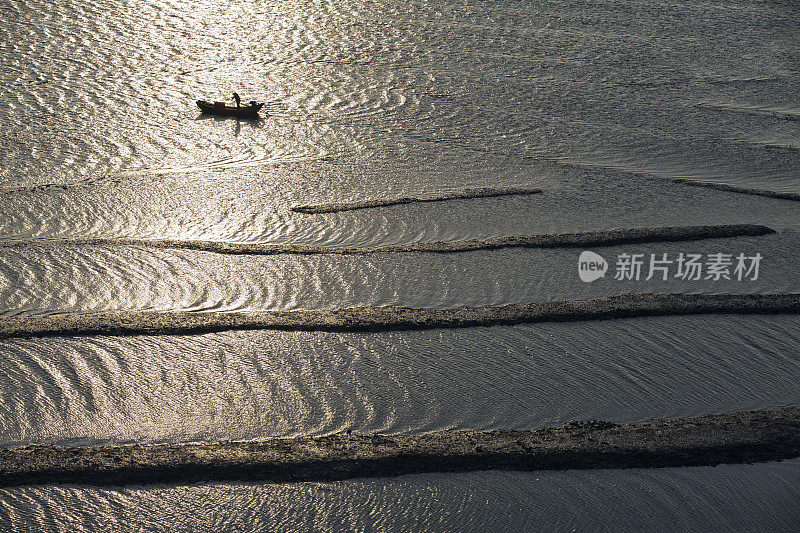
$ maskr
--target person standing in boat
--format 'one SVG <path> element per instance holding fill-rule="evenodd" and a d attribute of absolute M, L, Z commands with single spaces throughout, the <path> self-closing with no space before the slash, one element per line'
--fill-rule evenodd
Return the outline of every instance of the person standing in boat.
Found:
<path fill-rule="evenodd" d="M 240 96 L 235 92 L 233 92 L 233 97 L 236 103 L 236 107 L 239 108 L 240 108 Z"/>

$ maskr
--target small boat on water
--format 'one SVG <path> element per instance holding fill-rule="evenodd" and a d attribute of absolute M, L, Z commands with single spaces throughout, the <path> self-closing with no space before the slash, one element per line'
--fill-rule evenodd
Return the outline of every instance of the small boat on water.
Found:
<path fill-rule="evenodd" d="M 238 106 L 234 105 L 228 105 L 224 102 L 210 102 L 203 100 L 198 100 L 196 103 L 203 113 L 225 116 L 229 116 L 251 118 L 259 118 L 259 111 L 264 104 L 252 101 L 248 104 Z"/>

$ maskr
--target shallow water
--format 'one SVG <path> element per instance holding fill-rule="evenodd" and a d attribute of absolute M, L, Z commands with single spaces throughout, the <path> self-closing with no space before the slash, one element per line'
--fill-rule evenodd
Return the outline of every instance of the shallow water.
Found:
<path fill-rule="evenodd" d="M 113 245 L 0 247 L 0 315 L 136 310 L 325 309 L 356 306 L 458 307 L 597 297 L 630 292 L 735 293 L 800 293 L 800 202 L 695 187 L 670 181 L 682 177 L 770 191 L 800 193 L 800 48 L 800 11 L 791 1 L 447 2 L 249 2 L 5 0 L 0 15 L 0 245 L 18 239 L 114 238 L 175 239 L 362 247 L 625 228 L 760 223 L 778 231 L 773 235 L 597 248 L 613 269 L 605 279 L 583 284 L 577 276 L 578 249 L 507 249 L 449 254 L 377 254 L 366 256 L 224 256 L 206 252 Z M 526 428 L 593 418 L 629 420 L 798 405 L 800 325 L 791 315 L 674 317 L 397 333 L 228 332 L 194 336 L 7 339 L 0 342 L 0 444 L 146 442 L 233 439 L 356 431 L 415 432 L 438 429 Z M 800 499 L 780 481 L 798 475 L 793 463 L 685 471 L 530 474 L 495 473 L 361 481 L 330 485 L 173 487 L 107 491 L 85 488 L 41 487 L 2 492 L 0 508 L 17 523 L 43 528 L 83 501 L 85 513 L 62 518 L 76 528 L 92 529 L 103 516 L 123 530 L 140 510 L 150 508 L 141 527 L 156 529 L 173 510 L 187 528 L 214 523 L 217 529 L 293 527 L 500 529 L 617 527 L 787 529 L 789 503 Z M 644 254 L 717 253 L 764 255 L 758 280 L 614 281 L 614 260 L 623 252 Z M 292 213 L 291 206 L 448 195 L 473 187 L 542 188 L 541 195 L 446 200 L 322 214 Z M 224 98 L 235 90 L 246 100 L 264 100 L 269 116 L 258 122 L 203 117 L 193 100 Z M 226 521 L 215 512 L 219 499 L 245 510 Z M 758 506 L 762 524 L 742 516 Z"/>
<path fill-rule="evenodd" d="M 450 429 L 528 428 L 562 424 L 579 419 L 637 420 L 657 416 L 690 416 L 704 413 L 798 405 L 800 395 L 795 384 L 800 368 L 800 339 L 795 316 L 709 316 L 649 318 L 570 324 L 545 324 L 389 333 L 347 334 L 300 332 L 228 332 L 195 336 L 62 338 L 5 341 L 7 382 L 3 390 L 3 445 L 45 442 L 76 444 L 244 439 L 331 433 L 350 429 L 360 432 L 417 432 Z"/>
<path fill-rule="evenodd" d="M 800 473 L 800 460 L 763 464 L 645 470 L 609 470 L 527 473 L 500 472 L 418 475 L 328 483 L 277 484 L 210 484 L 116 488 L 95 488 L 75 486 L 17 488 L 0 491 L 0 518 L 23 530 L 28 524 L 46 525 L 56 531 L 124 531 L 133 526 L 142 531 L 162 531 L 165 519 L 176 530 L 329 531 L 491 531 L 545 530 L 550 531 L 635 531 L 650 530 L 689 531 L 701 529 L 793 532 L 799 517 L 795 504 L 800 496 L 796 481 Z"/>

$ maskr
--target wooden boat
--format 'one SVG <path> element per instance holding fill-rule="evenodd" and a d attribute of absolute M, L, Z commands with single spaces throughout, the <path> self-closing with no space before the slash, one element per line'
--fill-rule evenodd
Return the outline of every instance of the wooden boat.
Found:
<path fill-rule="evenodd" d="M 252 101 L 248 104 L 242 105 L 238 107 L 234 105 L 228 105 L 224 102 L 210 102 L 202 100 L 196 102 L 202 113 L 226 116 L 230 116 L 250 118 L 259 118 L 258 114 L 264 103 L 259 103 Z"/>

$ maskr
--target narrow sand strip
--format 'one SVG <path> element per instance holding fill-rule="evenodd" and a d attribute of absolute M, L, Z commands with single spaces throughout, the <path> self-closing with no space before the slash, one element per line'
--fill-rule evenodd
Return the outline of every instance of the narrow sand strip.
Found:
<path fill-rule="evenodd" d="M 369 248 L 343 247 L 331 247 L 315 245 L 244 243 L 190 240 L 115 238 L 87 238 L 52 240 L 35 239 L 21 240 L 11 240 L 0 243 L 0 247 L 63 246 L 134 246 L 167 249 L 184 249 L 234 255 L 277 255 L 281 254 L 302 255 L 328 254 L 333 255 L 357 255 L 381 253 L 450 253 L 508 248 L 583 248 L 655 242 L 671 242 L 749 236 L 761 236 L 776 233 L 773 229 L 765 226 L 748 224 L 619 229 L 602 231 L 566 234 L 505 236 L 452 242 L 425 242 L 397 245 L 388 245 Z"/>
<path fill-rule="evenodd" d="M 347 332 L 365 332 L 505 325 L 561 321 L 577 321 L 656 316 L 720 313 L 727 314 L 800 314 L 800 293 L 767 295 L 751 294 L 722 294 L 718 295 L 694 294 L 629 294 L 591 300 L 572 300 L 498 306 L 469 307 L 454 309 L 436 309 L 393 307 L 363 307 L 329 310 L 280 311 L 204 312 L 178 311 L 121 311 L 89 314 L 21 315 L 0 317 L 0 338 L 90 335 L 168 335 L 195 334 L 231 330 L 249 330 L 262 329 Z"/>
<path fill-rule="evenodd" d="M 793 201 L 800 201 L 800 193 L 784 192 L 775 191 L 738 186 L 714 182 L 699 181 L 685 178 L 675 178 L 671 181 L 678 183 L 730 192 L 760 196 Z"/>
<path fill-rule="evenodd" d="M 623 425 L 607 422 L 574 423 L 561 428 L 515 431 L 444 431 L 418 435 L 337 435 L 261 441 L 206 444 L 142 445 L 89 448 L 70 448 L 39 446 L 0 450 L 0 486 L 64 483 L 115 485 L 151 483 L 188 483 L 225 480 L 287 482 L 340 480 L 359 477 L 376 477 L 437 472 L 460 472 L 495 469 L 524 471 L 612 468 L 645 468 L 699 466 L 781 460 L 800 456 L 800 408 L 788 407 L 779 410 L 740 412 L 687 418 L 657 419 Z"/>
<path fill-rule="evenodd" d="M 483 188 L 472 188 L 436 196 L 391 198 L 309 205 L 291 207 L 291 211 L 308 214 L 330 213 L 353 210 L 381 207 L 403 204 L 429 202 L 436 202 L 449 200 L 506 196 L 511 195 L 529 195 L 543 193 L 540 188 L 493 188 L 485 187 Z"/>

